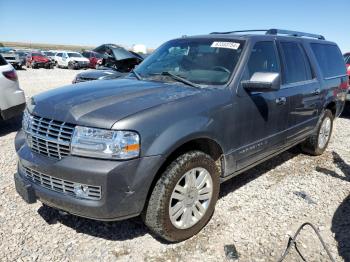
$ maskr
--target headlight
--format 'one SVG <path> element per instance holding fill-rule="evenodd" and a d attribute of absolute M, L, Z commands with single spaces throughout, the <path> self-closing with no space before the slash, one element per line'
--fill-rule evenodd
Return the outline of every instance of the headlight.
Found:
<path fill-rule="evenodd" d="M 30 132 L 31 127 L 32 117 L 27 111 L 26 109 L 23 114 L 22 125 L 22 127 L 23 131 L 28 132 Z"/>
<path fill-rule="evenodd" d="M 128 159 L 138 157 L 140 152 L 140 140 L 139 136 L 136 132 L 128 131 L 121 131 L 109 130 L 85 127 L 77 126 L 75 128 L 71 144 L 71 154 L 75 155 L 99 158 L 110 159 Z"/>

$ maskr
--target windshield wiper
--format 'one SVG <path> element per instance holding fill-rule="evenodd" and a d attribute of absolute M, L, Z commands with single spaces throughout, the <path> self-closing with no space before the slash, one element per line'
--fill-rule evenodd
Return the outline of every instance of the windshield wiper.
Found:
<path fill-rule="evenodd" d="M 201 86 L 188 80 L 184 78 L 167 71 L 165 71 L 160 74 L 160 75 L 167 76 L 169 76 L 175 80 L 178 80 L 176 81 L 181 82 L 190 86 L 197 88 L 201 88 Z"/>
<path fill-rule="evenodd" d="M 141 77 L 139 73 L 138 73 L 133 69 L 132 68 L 131 73 L 133 73 L 138 80 L 143 80 L 143 78 Z"/>

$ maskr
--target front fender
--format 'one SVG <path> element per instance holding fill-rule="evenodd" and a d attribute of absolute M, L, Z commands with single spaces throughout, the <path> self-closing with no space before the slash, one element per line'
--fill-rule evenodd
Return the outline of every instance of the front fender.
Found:
<path fill-rule="evenodd" d="M 170 155 L 173 151 L 185 143 L 194 139 L 203 138 L 209 138 L 213 140 L 213 134 L 210 130 L 210 126 L 213 120 L 202 117 L 195 117 L 197 118 L 185 119 L 177 122 L 163 130 L 149 146 L 145 154 L 149 156 L 152 155 L 163 155 L 166 157 Z"/>

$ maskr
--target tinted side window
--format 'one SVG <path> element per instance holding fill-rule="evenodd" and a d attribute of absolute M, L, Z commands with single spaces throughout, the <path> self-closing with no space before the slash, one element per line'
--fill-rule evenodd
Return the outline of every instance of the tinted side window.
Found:
<path fill-rule="evenodd" d="M 298 82 L 305 81 L 312 79 L 312 75 L 310 65 L 305 53 L 301 46 L 297 43 L 293 42 L 281 42 L 281 53 L 283 60 L 284 64 L 283 81 L 284 84 L 294 83 Z"/>
<path fill-rule="evenodd" d="M 311 47 L 315 55 L 317 61 L 322 71 L 324 77 L 332 77 L 344 75 L 346 74 L 346 72 L 342 55 L 339 49 L 336 45 L 326 44 L 313 43 L 312 42 Z"/>
<path fill-rule="evenodd" d="M 280 72 L 277 57 L 274 46 L 274 42 L 267 41 L 265 42 L 257 42 L 254 47 L 251 54 L 246 68 L 245 77 L 246 78 L 250 79 L 254 73 L 259 72 Z"/>
<path fill-rule="evenodd" d="M 6 65 L 7 63 L 7 61 L 3 58 L 1 54 L 0 55 L 0 66 Z"/>

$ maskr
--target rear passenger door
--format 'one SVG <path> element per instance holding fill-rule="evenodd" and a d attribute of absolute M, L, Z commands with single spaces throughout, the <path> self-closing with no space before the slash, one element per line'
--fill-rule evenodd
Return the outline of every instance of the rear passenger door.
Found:
<path fill-rule="evenodd" d="M 321 102 L 320 95 L 321 92 L 320 85 L 315 76 L 313 69 L 311 68 L 310 61 L 301 43 L 297 41 L 279 41 L 278 45 L 282 63 L 282 83 L 281 90 L 285 90 L 285 91 L 289 98 L 288 128 L 287 133 L 287 142 L 292 143 L 297 142 L 311 132 L 317 123 L 318 117 L 318 110 Z"/>

